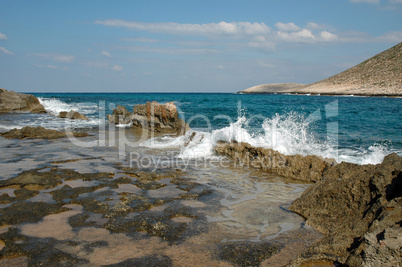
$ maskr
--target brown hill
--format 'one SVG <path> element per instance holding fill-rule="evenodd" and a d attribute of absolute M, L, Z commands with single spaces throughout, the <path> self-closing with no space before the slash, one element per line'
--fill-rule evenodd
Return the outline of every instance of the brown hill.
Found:
<path fill-rule="evenodd" d="M 254 93 L 287 93 L 310 94 L 346 95 L 350 95 L 389 96 L 402 96 L 402 42 L 395 46 L 357 65 L 338 74 L 317 82 L 308 85 L 285 89 L 280 91 L 272 91 L 268 86 L 266 90 Z M 251 88 L 238 92 L 241 93 L 251 93 L 246 91 L 251 89 Z"/>

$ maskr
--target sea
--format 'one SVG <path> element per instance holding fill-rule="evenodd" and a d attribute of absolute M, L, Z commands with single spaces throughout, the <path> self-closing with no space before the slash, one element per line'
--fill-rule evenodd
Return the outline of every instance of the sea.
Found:
<path fill-rule="evenodd" d="M 380 164 L 385 156 L 395 152 L 402 156 L 402 99 L 385 97 L 334 96 L 306 95 L 264 94 L 255 95 L 218 93 L 53 93 L 35 93 L 49 114 L 27 114 L 17 113 L 0 116 L 0 130 L 4 131 L 25 126 L 42 126 L 46 128 L 61 130 L 67 128 L 94 132 L 115 126 L 108 124 L 106 114 L 112 114 L 115 107 L 120 104 L 131 111 L 135 105 L 153 101 L 161 103 L 174 102 L 177 107 L 181 118 L 189 124 L 191 131 L 185 136 L 179 137 L 163 136 L 137 142 L 138 147 L 145 147 L 163 150 L 168 148 L 172 150 L 177 149 L 175 157 L 202 158 L 213 156 L 213 148 L 218 141 L 230 141 L 245 142 L 257 147 L 271 148 L 287 155 L 317 155 L 328 158 L 334 158 L 338 163 L 343 161 L 361 164 Z M 55 116 L 60 112 L 74 110 L 87 116 L 89 121 L 66 121 Z M 193 131 L 200 137 L 192 140 L 191 144 L 183 148 L 184 144 Z M 130 125 L 117 125 L 121 127 L 130 127 Z"/>
<path fill-rule="evenodd" d="M 7 152 L 0 154 L 0 180 L 5 180 L 32 169 L 48 170 L 53 167 L 64 169 L 72 169 L 81 173 L 109 172 L 120 178 L 123 174 L 117 165 L 140 170 L 148 173 L 181 170 L 187 179 L 207 187 L 215 193 L 211 196 L 193 200 L 180 199 L 183 188 L 165 180 L 167 187 L 145 190 L 144 195 L 170 197 L 172 202 L 145 212 L 162 212 L 169 205 L 183 205 L 202 213 L 208 228 L 207 232 L 190 237 L 176 246 L 157 240 L 144 244 L 149 239 L 112 235 L 108 231 L 94 234 L 98 240 L 102 240 L 110 245 L 84 253 L 76 247 L 72 249 L 65 244 L 66 238 L 52 236 L 51 231 L 40 231 L 53 226 L 43 224 L 47 221 L 29 225 L 30 229 L 38 229 L 29 233 L 39 238 L 53 237 L 61 241 L 59 249 L 86 259 L 92 264 L 99 265 L 118 263 L 131 258 L 132 252 L 146 246 L 153 247 L 152 253 L 168 255 L 177 266 L 186 266 L 185 253 L 189 259 L 202 260 L 205 265 L 225 266 L 216 255 L 216 244 L 227 244 L 233 242 L 261 243 L 275 240 L 291 250 L 302 252 L 314 238 L 313 229 L 306 225 L 304 218 L 288 210 L 289 205 L 305 191 L 310 184 L 259 171 L 247 166 L 231 166 L 225 158 L 215 154 L 214 147 L 220 141 L 246 142 L 253 146 L 273 149 L 287 155 L 314 155 L 357 164 L 380 164 L 387 154 L 396 153 L 402 157 L 402 99 L 385 97 L 337 96 L 272 94 L 254 95 L 223 93 L 33 93 L 47 110 L 48 114 L 10 113 L 0 115 L 0 132 L 27 126 L 39 126 L 58 130 L 88 132 L 90 136 L 82 138 L 67 138 L 55 140 L 24 139 L 20 140 L 0 138 L 0 150 Z M 138 132 L 129 125 L 115 125 L 108 122 L 106 115 L 111 114 L 117 105 L 125 106 L 130 112 L 136 104 L 143 104 L 154 101 L 161 103 L 174 102 L 181 117 L 192 129 L 182 136 Z M 87 116 L 89 120 L 71 120 L 58 118 L 59 111 L 77 111 Z M 140 189 L 119 188 L 107 191 L 118 199 L 122 192 L 135 193 Z M 53 201 L 49 190 L 41 193 L 29 201 Z M 104 252 L 119 248 L 127 253 L 117 253 L 112 256 Z M 195 218 L 179 218 L 177 223 L 187 223 Z M 0 194 L 10 193 L 11 188 L 0 189 Z M 98 225 L 106 219 L 97 215 Z M 282 259 L 289 260 L 290 254 L 285 252 Z M 0 209 L 7 207 L 12 204 L 0 204 Z M 143 251 L 142 256 L 150 255 L 147 251 Z M 87 240 L 95 240 L 89 235 Z M 71 181 L 65 183 L 72 187 Z M 81 236 L 83 244 L 87 242 Z M 125 237 L 128 241 L 121 243 Z"/>

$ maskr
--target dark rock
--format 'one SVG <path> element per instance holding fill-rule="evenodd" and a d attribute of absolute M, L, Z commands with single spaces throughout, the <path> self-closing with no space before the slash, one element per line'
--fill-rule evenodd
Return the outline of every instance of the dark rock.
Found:
<path fill-rule="evenodd" d="M 46 113 L 46 111 L 39 101 L 35 96 L 28 94 L 17 93 L 13 91 L 8 91 L 3 88 L 0 92 L 0 113 L 5 113 L 9 112 L 22 111 L 33 113 Z"/>
<path fill-rule="evenodd" d="M 63 111 L 59 113 L 58 117 L 61 118 L 74 119 L 85 120 L 89 120 L 85 115 L 75 111 L 72 110 L 68 112 L 67 111 Z"/>
<path fill-rule="evenodd" d="M 52 139 L 63 138 L 67 137 L 67 133 L 42 127 L 31 127 L 27 126 L 20 129 L 13 129 L 9 131 L 4 133 L 0 133 L 0 136 L 3 136 L 4 138 L 11 139 L 24 139 L 28 138 L 33 139 L 31 138 L 46 139 Z M 85 137 L 89 135 L 86 133 L 72 132 L 71 134 L 75 137 Z"/>
<path fill-rule="evenodd" d="M 153 101 L 143 105 L 136 105 L 133 109 L 133 113 L 129 112 L 125 107 L 117 106 L 112 115 L 108 115 L 109 122 L 117 124 L 128 124 L 132 123 L 134 128 L 139 128 L 155 132 L 183 134 L 189 130 L 189 126 L 183 120 L 179 118 L 177 108 L 173 102 L 169 102 L 163 105 Z"/>
<path fill-rule="evenodd" d="M 219 246 L 219 257 L 224 260 L 228 261 L 238 266 L 260 266 L 260 264 L 264 259 L 268 258 L 279 250 L 279 246 L 274 244 L 258 242 L 259 243 L 243 242 L 235 242 Z"/>
<path fill-rule="evenodd" d="M 63 212 L 69 210 L 56 204 L 52 204 L 41 202 L 18 202 L 10 206 L 2 209 L 0 209 L 1 216 L 0 219 L 0 226 L 17 224 L 22 223 L 34 223 L 39 221 L 45 216 L 51 214 Z"/>
<path fill-rule="evenodd" d="M 115 264 L 110 265 L 106 265 L 106 266 L 111 267 L 140 267 L 144 266 L 151 267 L 169 267 L 173 266 L 173 264 L 171 260 L 168 256 L 162 255 L 151 255 L 149 256 L 145 256 L 145 257 L 129 259 L 125 261 Z"/>

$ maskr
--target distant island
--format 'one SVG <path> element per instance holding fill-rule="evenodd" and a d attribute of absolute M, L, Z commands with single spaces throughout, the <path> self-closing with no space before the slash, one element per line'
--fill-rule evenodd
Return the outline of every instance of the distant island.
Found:
<path fill-rule="evenodd" d="M 402 42 L 395 46 L 355 66 L 328 78 L 308 85 L 295 83 L 287 83 L 265 84 L 255 86 L 238 92 L 238 94 L 281 94 L 285 93 L 296 94 L 310 94 L 333 95 L 353 95 L 376 96 L 402 96 Z"/>

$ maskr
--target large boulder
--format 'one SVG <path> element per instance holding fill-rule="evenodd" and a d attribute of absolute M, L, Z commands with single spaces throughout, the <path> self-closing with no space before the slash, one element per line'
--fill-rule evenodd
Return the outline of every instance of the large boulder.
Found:
<path fill-rule="evenodd" d="M 26 126 L 28 127 L 24 127 L 21 129 L 13 129 L 9 131 L 4 133 L 0 133 L 0 136 L 3 136 L 4 138 L 11 139 L 31 139 L 35 138 L 42 139 L 52 139 L 63 138 L 67 137 L 67 133 L 42 127 L 32 127 Z M 86 133 L 73 132 L 72 135 L 75 137 L 84 137 L 89 135 Z"/>
<path fill-rule="evenodd" d="M 154 132 L 183 134 L 189 130 L 189 126 L 179 116 L 176 105 L 172 102 L 169 102 L 163 105 L 155 101 L 144 104 L 135 105 L 132 113 L 122 106 L 117 106 L 114 110 L 112 115 L 108 115 L 109 122 L 117 124 L 132 124 L 134 128 L 140 128 Z"/>
<path fill-rule="evenodd" d="M 13 91 L 8 91 L 4 89 L 0 89 L 0 113 L 5 113 L 10 112 L 21 111 L 35 113 L 46 113 L 45 108 L 41 105 L 39 101 L 35 96 L 28 94 L 17 93 Z"/>
<path fill-rule="evenodd" d="M 308 188 L 300 197 L 291 204 L 290 210 L 296 212 L 307 219 L 306 223 L 325 234 L 323 238 L 300 257 L 299 261 L 312 258 L 321 259 L 325 258 L 352 266 L 379 266 L 385 264 L 389 266 L 402 261 L 402 232 L 401 227 L 402 211 L 401 207 L 402 199 L 402 158 L 396 154 L 386 156 L 382 164 L 372 165 L 359 165 L 343 162 L 331 168 L 325 173 L 324 178 Z"/>
<path fill-rule="evenodd" d="M 74 119 L 85 120 L 89 120 L 85 115 L 75 111 L 72 110 L 68 112 L 67 111 L 63 111 L 59 113 L 58 117 L 61 118 Z"/>
<path fill-rule="evenodd" d="M 236 143 L 218 142 L 215 148 L 215 152 L 233 159 L 236 165 L 244 165 L 258 168 L 264 171 L 274 173 L 295 179 L 314 183 L 303 192 L 302 196 L 294 201 L 288 209 L 299 214 L 305 218 L 307 224 L 324 234 L 322 238 L 292 262 L 289 266 L 299 266 L 313 262 L 336 262 L 350 266 L 392 266 L 396 263 L 402 262 L 402 230 L 401 225 L 402 215 L 402 158 L 395 153 L 385 157 L 383 163 L 375 165 L 361 165 L 344 162 L 337 164 L 334 160 L 324 159 L 318 156 L 284 155 L 271 149 L 260 148 L 244 143 Z"/>

